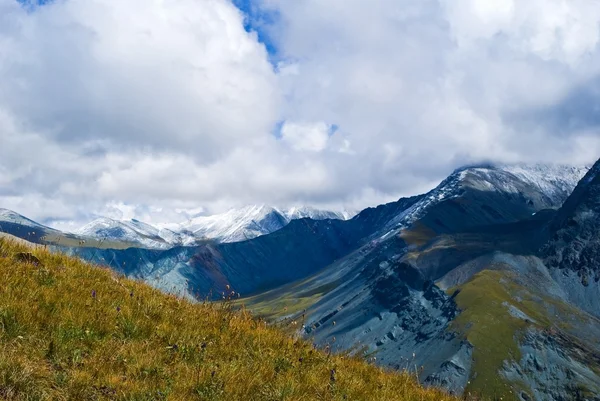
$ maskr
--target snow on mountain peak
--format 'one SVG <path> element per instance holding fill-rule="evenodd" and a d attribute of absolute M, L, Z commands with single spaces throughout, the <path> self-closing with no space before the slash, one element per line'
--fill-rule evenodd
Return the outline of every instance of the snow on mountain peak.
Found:
<path fill-rule="evenodd" d="M 211 239 L 221 242 L 236 242 L 253 238 L 279 230 L 293 220 L 302 218 L 323 219 L 345 219 L 345 214 L 321 210 L 310 207 L 296 207 L 284 211 L 264 205 L 252 205 L 237 209 L 232 209 L 220 214 L 205 216 L 197 216 L 181 224 L 162 224 L 154 226 L 134 219 L 123 221 L 104 217 L 96 219 L 75 232 L 76 234 L 111 240 L 125 241 L 139 244 L 145 247 L 162 249 L 177 245 L 189 246 L 194 245 L 203 240 Z"/>
<path fill-rule="evenodd" d="M 538 209 L 549 208 L 558 209 L 572 192 L 589 168 L 584 166 L 551 165 L 533 164 L 534 165 L 516 164 L 514 165 L 480 165 L 464 167 L 456 170 L 439 185 L 424 196 L 421 200 L 392 220 L 390 226 L 406 225 L 418 219 L 432 206 L 443 201 L 458 197 L 468 188 L 480 191 L 492 191 L 515 195 L 520 194 L 525 190 L 534 192 L 535 205 Z"/>
<path fill-rule="evenodd" d="M 42 228 L 46 230 L 53 230 L 50 228 L 42 225 L 19 214 L 13 211 L 8 209 L 0 208 L 0 221 L 17 224 L 34 228 Z"/>

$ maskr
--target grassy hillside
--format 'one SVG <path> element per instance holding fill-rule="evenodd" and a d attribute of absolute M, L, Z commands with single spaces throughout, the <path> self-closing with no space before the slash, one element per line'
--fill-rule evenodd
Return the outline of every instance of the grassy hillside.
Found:
<path fill-rule="evenodd" d="M 439 392 L 420 388 L 409 375 L 386 372 L 351 357 L 330 355 L 326 352 L 315 350 L 310 343 L 290 337 L 241 311 L 235 311 L 227 304 L 194 304 L 159 292 L 144 285 L 114 275 L 111 271 L 86 264 L 75 259 L 34 248 L 0 237 L 0 387 L 0 399 L 19 400 L 368 400 L 441 400 L 451 398 Z"/>

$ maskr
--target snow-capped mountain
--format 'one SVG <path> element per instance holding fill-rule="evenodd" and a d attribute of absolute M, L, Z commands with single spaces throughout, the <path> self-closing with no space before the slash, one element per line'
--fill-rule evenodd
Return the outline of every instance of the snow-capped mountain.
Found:
<path fill-rule="evenodd" d="M 46 226 L 42 225 L 11 210 L 0 208 L 0 233 L 10 234 L 33 242 L 40 242 L 46 235 L 60 233 L 58 231 Z"/>
<path fill-rule="evenodd" d="M 559 209 L 581 179 L 585 176 L 590 168 L 585 166 L 547 165 L 535 164 L 537 165 L 503 165 L 469 166 L 457 170 L 447 178 L 437 187 L 425 195 L 422 200 L 400 214 L 392 220 L 390 226 L 407 225 L 420 218 L 435 205 L 461 196 L 467 191 L 475 191 L 488 193 L 501 194 L 506 197 L 522 199 L 524 205 L 529 207 L 533 212 L 544 209 Z M 492 213 L 489 205 L 481 205 Z"/>
<path fill-rule="evenodd" d="M 75 232 L 78 235 L 113 241 L 121 241 L 138 245 L 143 247 L 157 249 L 164 249 L 176 246 L 190 246 L 195 245 L 204 240 L 214 240 L 218 242 L 236 242 L 254 238 L 276 231 L 287 225 L 290 221 L 303 218 L 310 218 L 314 220 L 335 219 L 345 220 L 349 215 L 348 213 L 336 212 L 321 210 L 309 207 L 298 207 L 282 211 L 275 208 L 263 205 L 256 205 L 237 209 L 233 209 L 221 214 L 206 216 L 197 216 L 181 224 L 159 224 L 155 226 L 136 220 L 121 221 L 103 217 L 93 221 Z"/>
<path fill-rule="evenodd" d="M 287 210 L 283 210 L 263 205 L 255 205 L 237 209 L 233 209 L 221 214 L 206 216 L 198 216 L 180 225 L 175 231 L 193 233 L 193 237 L 200 238 L 216 239 L 220 242 L 236 242 L 254 238 L 279 230 L 293 220 L 305 218 L 310 218 L 314 220 L 336 219 L 343 220 L 347 219 L 350 214 L 316 209 L 311 207 L 295 207 Z"/>
<path fill-rule="evenodd" d="M 21 215 L 13 211 L 6 209 L 0 208 L 0 221 L 8 223 L 18 224 L 19 225 L 29 227 L 33 229 L 44 229 L 48 230 L 49 228 L 40 224 Z"/>
<path fill-rule="evenodd" d="M 276 231 L 280 229 L 289 223 L 289 219 L 277 209 L 267 206 L 261 205 L 259 206 L 250 206 L 239 209 L 233 209 L 221 214 L 209 216 L 198 216 L 180 225 L 180 229 L 176 231 L 191 232 L 195 237 L 202 238 L 216 239 L 222 242 L 237 242 L 253 238 Z"/>
<path fill-rule="evenodd" d="M 73 233 L 85 237 L 93 237 L 101 240 L 125 242 L 149 248 L 165 249 L 182 243 L 181 235 L 164 228 L 160 229 L 134 219 L 127 221 L 121 221 L 103 217 L 91 222 Z"/>
<path fill-rule="evenodd" d="M 284 211 L 283 214 L 289 221 L 297 219 L 306 218 L 310 218 L 314 220 L 337 219 L 342 220 L 346 220 L 354 216 L 354 214 L 345 210 L 340 212 L 326 210 L 322 210 L 311 207 L 293 207 L 289 209 Z"/>

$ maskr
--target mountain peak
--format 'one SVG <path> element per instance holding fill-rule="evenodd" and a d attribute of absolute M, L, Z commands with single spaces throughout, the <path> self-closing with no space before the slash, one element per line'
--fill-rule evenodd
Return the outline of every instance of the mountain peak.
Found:
<path fill-rule="evenodd" d="M 514 204 L 523 206 L 509 212 L 506 216 L 508 222 L 543 209 L 559 209 L 589 169 L 590 168 L 561 165 L 522 164 L 508 165 L 483 164 L 466 166 L 456 170 L 435 188 L 423 196 L 421 200 L 392 220 L 390 226 L 408 225 L 422 217 L 435 206 L 444 202 L 467 196 L 476 192 L 497 198 L 514 198 Z M 498 217 L 501 213 L 492 210 L 492 206 L 483 204 L 479 206 Z M 455 209 L 463 209 L 462 205 L 455 205 Z M 481 224 L 487 223 L 481 220 Z"/>

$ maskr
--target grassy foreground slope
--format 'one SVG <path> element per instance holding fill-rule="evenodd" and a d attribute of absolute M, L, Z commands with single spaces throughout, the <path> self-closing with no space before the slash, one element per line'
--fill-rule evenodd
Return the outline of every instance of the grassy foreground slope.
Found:
<path fill-rule="evenodd" d="M 227 305 L 195 304 L 165 294 L 139 283 L 118 277 L 109 270 L 88 265 L 76 259 L 30 247 L 5 238 L 0 239 L 0 399 L 21 400 L 341 400 L 450 400 L 446 394 L 420 387 L 411 376 L 383 371 L 360 360 L 316 350 L 307 342 L 290 337 L 241 311 L 235 311 Z"/>

